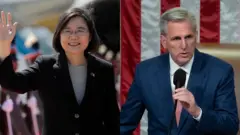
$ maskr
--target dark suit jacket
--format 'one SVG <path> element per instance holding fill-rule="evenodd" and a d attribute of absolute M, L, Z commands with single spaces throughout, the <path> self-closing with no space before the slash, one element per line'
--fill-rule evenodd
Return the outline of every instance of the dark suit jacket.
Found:
<path fill-rule="evenodd" d="M 196 102 L 202 109 L 202 116 L 200 122 L 197 122 L 186 110 L 182 110 L 179 127 L 177 127 L 175 122 L 172 131 L 172 135 L 236 135 L 238 130 L 238 124 L 239 122 L 234 87 L 234 72 L 232 66 L 223 61 L 209 55 L 200 52 L 196 50 L 191 72 L 187 88 L 194 95 Z M 134 80 L 130 88 L 126 102 L 123 106 L 120 115 L 120 135 L 130 135 L 132 131 L 136 128 L 146 108 L 148 111 L 148 135 L 167 135 L 174 104 L 173 103 L 172 92 L 170 82 L 169 54 L 164 54 L 164 55 L 147 60 L 141 63 L 137 66 Z"/>
<path fill-rule="evenodd" d="M 81 104 L 79 105 L 76 99 L 69 73 L 66 55 L 64 53 L 48 56 L 40 56 L 31 67 L 16 74 L 13 70 L 10 56 L 0 63 L 0 84 L 6 88 L 19 93 L 24 93 L 33 90 L 38 90 L 40 96 L 43 104 L 44 112 L 44 122 L 43 135 L 71 135 L 75 134 L 86 135 L 97 135 L 95 134 L 115 135 L 119 134 L 119 111 L 116 96 L 113 68 L 111 64 L 89 53 L 87 56 L 87 82 L 85 95 Z"/>

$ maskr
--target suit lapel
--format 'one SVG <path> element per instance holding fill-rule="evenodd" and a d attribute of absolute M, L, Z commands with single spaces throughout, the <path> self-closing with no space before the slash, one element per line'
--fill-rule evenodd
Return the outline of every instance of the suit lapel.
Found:
<path fill-rule="evenodd" d="M 170 125 L 170 119 L 172 118 L 172 114 L 174 110 L 174 104 L 172 96 L 172 90 L 171 85 L 170 72 L 169 55 L 170 54 L 165 54 L 158 58 L 162 58 L 159 63 L 159 67 L 160 65 L 158 72 L 156 73 L 155 80 L 159 82 L 156 83 L 158 84 L 157 89 L 160 93 L 161 94 L 157 94 L 161 96 L 165 96 L 160 98 L 164 99 L 165 107 L 166 112 L 167 110 L 167 117 L 166 115 L 167 122 L 169 122 L 167 125 L 168 126 Z M 176 134 L 177 130 L 176 131 L 177 127 L 175 120 L 174 122 L 173 120 L 173 125 L 171 133 Z M 164 91 L 159 91 L 159 89 L 160 88 Z M 158 79 L 161 78 L 163 79 Z M 159 113 L 161 113 L 160 111 Z"/>
<path fill-rule="evenodd" d="M 205 84 L 203 84 L 204 77 L 204 73 L 202 72 L 204 64 L 203 60 L 202 60 L 203 58 L 201 57 L 203 57 L 201 53 L 196 49 L 195 52 L 194 60 L 191 71 L 188 83 L 187 88 L 194 96 L 196 101 L 197 101 L 199 97 L 196 94 L 198 86 L 201 85 L 200 87 Z M 189 113 L 184 109 L 183 108 L 181 115 L 179 127 L 178 133 L 180 133 L 181 130 L 185 124 L 186 121 L 189 115 Z"/>
<path fill-rule="evenodd" d="M 154 77 L 156 77 L 155 80 L 159 82 L 156 83 L 158 84 L 157 89 L 161 88 L 165 91 L 159 91 L 162 93 L 159 95 L 164 95 L 165 98 L 163 99 L 169 100 L 165 102 L 167 103 L 171 103 L 167 106 L 170 108 L 173 108 L 173 103 L 172 92 L 171 85 L 170 72 L 169 59 L 169 55 L 167 54 L 166 53 L 164 57 L 163 55 L 163 60 L 161 60 L 160 64 L 159 62 L 160 68 L 158 68 L 158 72 L 155 74 L 158 74 Z M 166 109 L 169 110 L 171 113 L 172 109 L 171 109 Z M 159 79 L 159 78 L 164 78 L 160 80 Z M 167 66 L 162 66 L 165 65 Z"/>

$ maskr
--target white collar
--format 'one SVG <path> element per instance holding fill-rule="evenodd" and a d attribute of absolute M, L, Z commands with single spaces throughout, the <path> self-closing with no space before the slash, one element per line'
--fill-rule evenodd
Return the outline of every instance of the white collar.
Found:
<path fill-rule="evenodd" d="M 194 54 L 193 56 L 189 62 L 183 66 L 181 67 L 173 61 L 173 60 L 170 54 L 169 54 L 170 68 L 170 74 L 173 75 L 174 75 L 174 74 L 176 71 L 177 70 L 180 68 L 184 70 L 187 74 L 190 74 L 193 62 L 194 58 Z"/>

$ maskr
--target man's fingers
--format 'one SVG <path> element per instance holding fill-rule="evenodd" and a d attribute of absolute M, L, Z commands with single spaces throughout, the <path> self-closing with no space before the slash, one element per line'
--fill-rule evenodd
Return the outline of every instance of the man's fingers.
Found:
<path fill-rule="evenodd" d="M 184 97 L 178 97 L 174 100 L 177 100 L 181 102 L 188 102 L 188 99 Z"/>
<path fill-rule="evenodd" d="M 190 99 L 183 96 L 179 96 L 181 97 L 178 97 L 174 100 L 177 100 L 181 102 L 183 104 L 190 104 L 191 102 L 191 100 Z"/>
<path fill-rule="evenodd" d="M 185 88 L 179 88 L 175 90 L 175 92 L 179 92 L 184 91 L 187 89 Z"/>
<path fill-rule="evenodd" d="M 179 102 L 183 105 L 181 106 L 183 106 L 187 108 L 191 107 L 190 106 L 190 102 L 182 101 Z"/>
<path fill-rule="evenodd" d="M 176 97 L 186 95 L 187 97 L 188 93 L 186 92 L 178 92 L 180 93 L 176 93 L 172 96 Z"/>
<path fill-rule="evenodd" d="M 186 98 L 186 99 L 190 98 L 188 95 L 183 93 L 184 94 L 173 95 L 173 99 L 176 100 L 182 99 L 181 100 Z"/>
<path fill-rule="evenodd" d="M 176 92 L 172 95 L 177 95 L 186 94 L 190 94 L 189 91 L 185 90 L 177 90 L 179 91 L 174 91 Z"/>
<path fill-rule="evenodd" d="M 173 95 L 173 99 L 177 100 L 181 99 L 179 100 L 186 99 L 191 99 L 192 97 L 191 93 L 187 91 L 183 91 L 176 93 Z"/>

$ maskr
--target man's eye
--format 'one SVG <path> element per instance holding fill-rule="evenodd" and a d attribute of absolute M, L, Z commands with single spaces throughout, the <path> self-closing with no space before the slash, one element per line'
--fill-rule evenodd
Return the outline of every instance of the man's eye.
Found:
<path fill-rule="evenodd" d="M 190 35 L 185 37 L 187 38 L 186 39 L 192 38 L 194 36 Z"/>
<path fill-rule="evenodd" d="M 173 38 L 173 40 L 180 40 L 182 38 L 178 37 L 174 37 L 176 38 Z"/>

